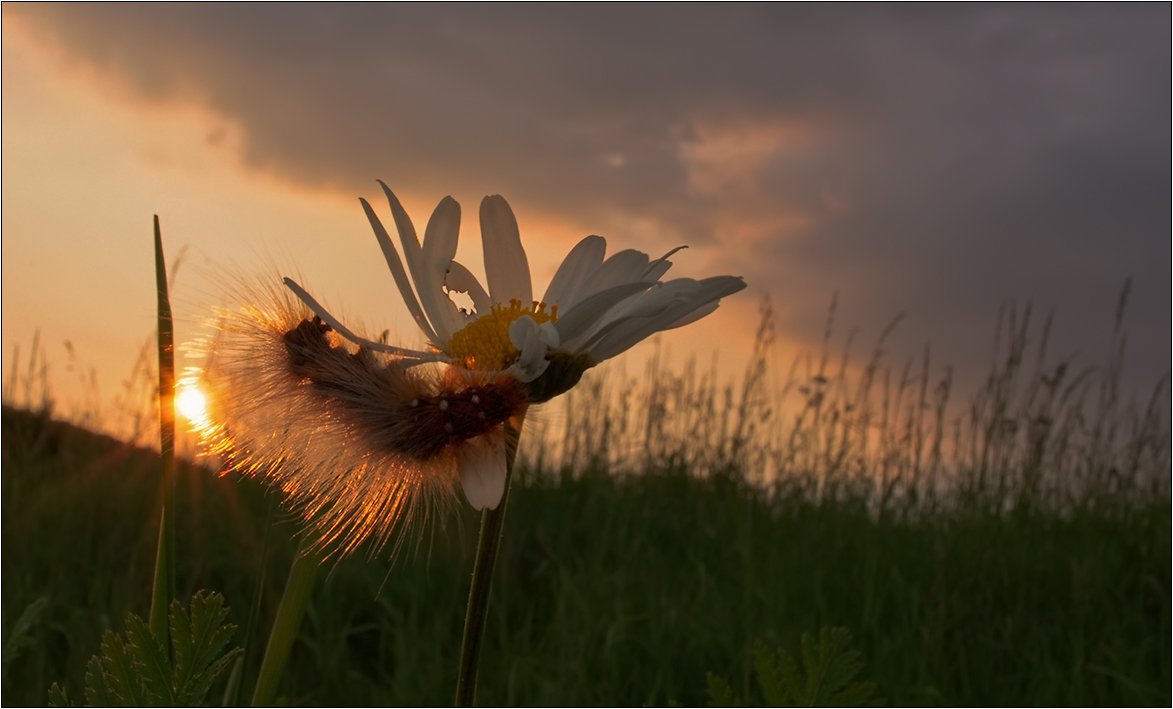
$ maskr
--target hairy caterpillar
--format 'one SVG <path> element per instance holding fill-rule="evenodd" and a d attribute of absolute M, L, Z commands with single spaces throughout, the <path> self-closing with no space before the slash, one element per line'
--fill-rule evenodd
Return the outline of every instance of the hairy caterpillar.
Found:
<path fill-rule="evenodd" d="M 461 457 L 503 445 L 502 423 L 526 410 L 527 392 L 515 377 L 499 372 L 481 372 L 357 347 L 341 337 L 283 289 L 275 287 L 244 301 L 250 304 L 225 313 L 208 352 L 203 385 L 209 400 L 209 421 L 203 437 L 236 470 L 261 477 L 281 488 L 298 511 L 318 527 L 322 546 L 348 552 L 368 537 L 374 537 L 376 549 L 403 538 L 395 532 L 400 525 L 425 520 L 432 504 L 447 504 L 456 499 Z"/>
<path fill-rule="evenodd" d="M 422 463 L 433 459 L 450 447 L 489 433 L 525 407 L 526 395 L 515 378 L 507 376 L 492 378 L 476 377 L 472 371 L 457 367 L 450 368 L 446 375 L 433 381 L 410 375 L 411 366 L 427 366 L 400 359 L 382 363 L 371 350 L 360 347 L 355 353 L 329 341 L 330 328 L 316 316 L 311 320 L 304 320 L 282 335 L 288 353 L 290 373 L 312 387 L 325 406 L 335 407 L 339 415 L 351 417 L 357 433 L 369 438 L 372 448 L 403 455 Z"/>

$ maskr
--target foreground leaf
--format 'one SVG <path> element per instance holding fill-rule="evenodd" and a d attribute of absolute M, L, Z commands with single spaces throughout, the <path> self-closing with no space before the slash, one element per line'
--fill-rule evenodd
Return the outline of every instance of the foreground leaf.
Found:
<path fill-rule="evenodd" d="M 801 668 L 790 653 L 783 650 L 773 651 L 761 641 L 756 642 L 754 648 L 754 662 L 757 679 L 767 706 L 782 707 L 854 707 L 867 705 L 875 689 L 874 683 L 854 680 L 864 665 L 860 653 L 849 649 L 851 635 L 845 628 L 822 628 L 817 644 L 809 634 L 802 635 L 800 646 Z M 710 706 L 746 706 L 723 678 L 709 673 L 707 678 Z"/>
<path fill-rule="evenodd" d="M 228 613 L 219 594 L 200 591 L 191 599 L 190 617 L 178 600 L 172 602 L 169 610 L 170 652 L 161 638 L 136 614 L 127 615 L 125 640 L 109 629 L 103 637 L 100 656 L 94 656 L 87 665 L 85 697 L 89 706 L 200 706 L 215 679 L 240 652 L 240 648 L 225 649 L 235 629 L 234 625 L 224 623 Z M 71 706 L 69 698 L 61 687 L 54 683 L 49 692 L 49 703 L 53 706 Z"/>

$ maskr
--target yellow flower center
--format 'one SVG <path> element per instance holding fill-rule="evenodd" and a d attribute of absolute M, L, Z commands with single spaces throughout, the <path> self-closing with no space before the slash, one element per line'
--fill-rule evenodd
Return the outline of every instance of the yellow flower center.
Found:
<path fill-rule="evenodd" d="M 526 314 L 539 324 L 558 321 L 557 306 L 550 306 L 550 312 L 546 312 L 547 304 L 534 301 L 531 307 L 524 307 L 519 300 L 513 299 L 508 306 L 494 303 L 490 312 L 473 321 L 452 336 L 445 349 L 449 355 L 459 360 L 465 368 L 486 371 L 501 371 L 518 359 L 520 352 L 510 341 L 509 328 L 512 322 Z"/>

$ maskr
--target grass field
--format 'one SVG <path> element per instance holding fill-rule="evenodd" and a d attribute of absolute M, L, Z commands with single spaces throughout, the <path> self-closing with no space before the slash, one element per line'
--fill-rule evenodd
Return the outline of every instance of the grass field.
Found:
<path fill-rule="evenodd" d="M 486 635 L 478 700 L 483 705 L 691 705 L 707 703 L 705 673 L 723 674 L 741 696 L 755 697 L 751 650 L 756 639 L 795 652 L 801 635 L 831 625 L 849 628 L 880 698 L 893 705 L 1169 705 L 1171 698 L 1169 399 L 1167 380 L 1140 406 L 1127 406 L 1114 388 L 1112 362 L 1099 378 L 1069 372 L 1066 364 L 1026 356 L 1027 322 L 1009 318 L 989 382 L 953 418 L 948 412 L 949 380 L 929 381 L 929 364 L 890 371 L 872 361 L 859 368 L 824 363 L 781 389 L 799 400 L 789 408 L 764 384 L 768 326 L 742 386 L 727 391 L 689 369 L 677 374 L 652 365 L 639 386 L 598 377 L 572 392 L 565 438 L 531 447 L 512 495 Z M 53 681 L 82 697 L 84 667 L 106 628 L 121 629 L 125 612 L 147 613 L 158 521 L 157 455 L 28 411 L 5 407 L 3 417 L 3 704 L 42 705 Z M 281 690 L 290 705 L 443 705 L 451 702 L 478 517 L 463 508 L 442 519 L 418 545 L 409 543 L 393 561 L 359 555 L 333 562 L 319 582 Z M 224 593 L 252 676 L 295 549 L 296 524 L 256 482 L 192 466 L 181 470 L 178 519 L 181 598 L 203 587 Z M 18 616 L 42 597 L 47 602 L 25 635 L 12 640 Z M 259 602 L 258 624 L 247 632 L 253 599 Z"/>

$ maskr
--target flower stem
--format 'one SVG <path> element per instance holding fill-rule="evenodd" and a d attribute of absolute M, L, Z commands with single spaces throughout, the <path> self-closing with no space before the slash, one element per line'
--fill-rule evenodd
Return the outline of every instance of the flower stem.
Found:
<path fill-rule="evenodd" d="M 159 415 L 163 501 L 149 620 L 149 628 L 165 647 L 170 647 L 168 614 L 170 604 L 175 592 L 175 522 L 174 517 L 175 471 L 174 447 L 175 433 L 175 411 L 174 332 L 159 218 L 154 215 L 154 241 L 157 294 L 158 358 L 159 366 Z"/>
<path fill-rule="evenodd" d="M 287 664 L 322 563 L 322 557 L 319 551 L 312 549 L 308 537 L 304 537 L 290 571 L 265 652 L 251 703 L 252 707 L 271 706 L 276 696 L 278 684 Z"/>
<path fill-rule="evenodd" d="M 523 413 L 505 423 L 506 459 L 506 478 L 503 496 L 496 509 L 485 509 L 483 513 L 477 552 L 475 561 L 464 630 L 455 701 L 455 707 L 474 707 L 480 650 L 485 623 L 493 573 L 502 534 L 512 475 L 524 417 Z"/>

